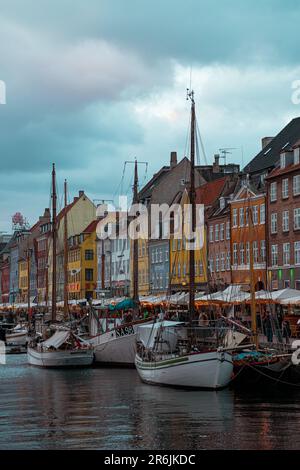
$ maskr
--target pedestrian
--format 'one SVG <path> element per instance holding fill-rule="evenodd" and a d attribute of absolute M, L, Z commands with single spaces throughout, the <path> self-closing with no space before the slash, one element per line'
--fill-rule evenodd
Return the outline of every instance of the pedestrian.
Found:
<path fill-rule="evenodd" d="M 273 339 L 273 334 L 272 323 L 271 319 L 270 314 L 266 314 L 264 321 L 264 326 L 265 334 L 267 337 L 267 341 L 271 343 L 272 343 Z"/>
<path fill-rule="evenodd" d="M 284 339 L 285 339 L 287 344 L 289 343 L 289 340 L 291 336 L 291 330 L 289 321 L 286 318 L 282 323 L 282 335 Z"/>

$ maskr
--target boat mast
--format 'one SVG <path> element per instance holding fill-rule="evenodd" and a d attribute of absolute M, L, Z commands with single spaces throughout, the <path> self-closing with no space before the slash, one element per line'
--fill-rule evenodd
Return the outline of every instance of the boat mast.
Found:
<path fill-rule="evenodd" d="M 250 203 L 250 195 L 248 198 L 249 203 L 248 205 L 250 214 L 249 215 L 249 234 L 250 232 L 249 248 L 250 254 L 249 258 L 250 264 L 250 285 L 251 307 L 251 328 L 253 333 L 254 339 L 254 343 L 257 350 L 258 346 L 257 324 L 256 313 L 255 288 L 254 267 L 253 246 L 253 242 L 251 239 L 253 228 L 253 208 Z M 247 189 L 248 192 L 248 186 Z"/>
<path fill-rule="evenodd" d="M 64 314 L 65 318 L 67 317 L 69 312 L 68 311 L 68 235 L 67 214 L 67 204 L 68 206 L 67 197 L 67 180 L 65 180 L 64 183 L 64 205 L 65 209 L 64 214 Z"/>
<path fill-rule="evenodd" d="M 135 317 L 138 312 L 139 297 L 138 288 L 138 244 L 139 240 L 135 235 L 133 242 L 133 291 L 134 311 Z M 134 179 L 133 194 L 133 204 L 138 204 L 138 163 L 135 159 Z"/>
<path fill-rule="evenodd" d="M 194 91 L 187 89 L 187 97 L 191 102 L 191 132 L 190 139 L 191 137 L 190 152 L 190 192 L 189 197 L 192 211 L 191 218 L 191 233 L 195 234 L 196 224 L 196 217 L 195 194 L 195 110 Z M 189 292 L 189 304 L 190 318 L 192 321 L 195 311 L 195 250 L 193 246 L 193 249 L 189 250 L 189 271 L 190 275 Z M 192 244 L 197 240 L 191 240 Z"/>
<path fill-rule="evenodd" d="M 31 255 L 29 247 L 27 249 L 27 271 L 28 285 L 27 294 L 28 312 L 28 320 L 29 324 L 31 323 L 30 314 L 31 303 L 30 302 L 30 267 Z"/>
<path fill-rule="evenodd" d="M 56 322 L 56 300 L 57 296 L 56 285 L 56 257 L 57 235 L 57 217 L 56 210 L 57 210 L 56 206 L 57 202 L 56 185 L 56 178 L 55 165 L 53 162 L 52 177 L 52 238 L 53 248 L 52 271 L 52 322 Z"/>

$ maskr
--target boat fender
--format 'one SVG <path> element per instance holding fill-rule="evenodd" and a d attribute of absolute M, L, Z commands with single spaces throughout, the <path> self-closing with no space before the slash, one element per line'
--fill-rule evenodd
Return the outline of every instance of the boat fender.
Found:
<path fill-rule="evenodd" d="M 291 346 L 294 351 L 294 352 L 292 355 L 291 360 L 294 365 L 299 365 L 300 363 L 300 340 L 295 340 L 297 341 L 293 341 L 292 346 Z"/>

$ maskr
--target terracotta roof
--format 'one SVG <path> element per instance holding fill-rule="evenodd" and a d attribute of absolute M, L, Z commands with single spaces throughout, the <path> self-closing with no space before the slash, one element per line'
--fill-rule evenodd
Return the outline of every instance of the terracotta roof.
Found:
<path fill-rule="evenodd" d="M 209 206 L 213 204 L 214 202 L 220 195 L 221 194 L 228 177 L 223 177 L 205 184 L 200 187 L 196 189 L 196 203 L 199 204 L 204 204 L 205 206 Z"/>
<path fill-rule="evenodd" d="M 274 169 L 266 178 L 267 179 L 271 179 L 275 177 L 279 176 L 283 174 L 289 173 L 291 172 L 300 170 L 300 163 L 296 165 L 292 164 L 289 165 L 284 168 L 280 168 L 280 167 Z"/>
<path fill-rule="evenodd" d="M 85 230 L 83 230 L 83 233 L 91 233 L 95 231 L 97 226 L 99 222 L 99 220 L 95 220 L 93 221 L 87 226 Z"/>

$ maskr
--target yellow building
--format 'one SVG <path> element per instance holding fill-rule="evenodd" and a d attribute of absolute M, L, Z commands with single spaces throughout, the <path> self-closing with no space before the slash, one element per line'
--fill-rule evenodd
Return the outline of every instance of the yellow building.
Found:
<path fill-rule="evenodd" d="M 190 251 L 188 248 L 188 243 L 184 235 L 188 230 L 189 220 L 184 220 L 181 231 L 178 227 L 171 236 L 170 243 L 170 282 L 172 291 L 184 291 L 189 289 L 189 269 Z M 197 246 L 200 247 L 195 249 L 195 281 L 196 289 L 202 289 L 207 282 L 207 268 L 206 239 L 204 227 L 203 225 L 203 230 L 197 230 Z M 184 206 L 189 204 L 189 197 L 187 191 L 185 190 L 179 203 L 184 213 Z"/>
<path fill-rule="evenodd" d="M 18 297 L 19 303 L 26 303 L 28 299 L 28 264 L 27 260 L 19 260 L 19 266 L 18 270 L 19 280 L 18 279 L 19 285 L 19 295 Z"/>
<path fill-rule="evenodd" d="M 74 300 L 96 298 L 97 276 L 97 262 L 96 239 L 96 228 L 99 221 L 95 220 L 79 235 L 75 235 L 69 238 L 68 267 L 68 284 L 69 300 Z"/>
<path fill-rule="evenodd" d="M 65 215 L 67 215 L 68 238 L 76 238 L 78 234 L 82 234 L 85 229 L 96 217 L 96 208 L 92 201 L 85 195 L 84 191 L 79 191 L 79 195 L 73 199 L 71 203 L 58 214 L 57 221 L 57 301 L 63 300 L 64 282 L 64 272 L 63 268 L 64 264 L 64 227 Z M 49 298 L 51 301 L 52 289 L 52 269 L 53 259 L 52 239 L 50 236 L 49 240 L 48 263 L 49 267 L 48 272 L 48 280 Z"/>

